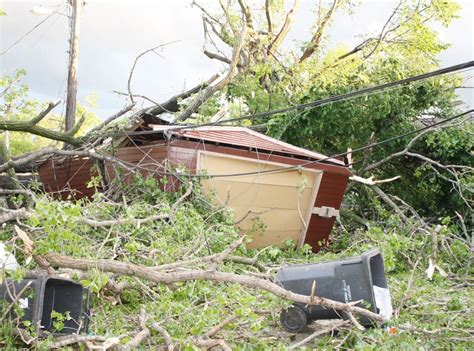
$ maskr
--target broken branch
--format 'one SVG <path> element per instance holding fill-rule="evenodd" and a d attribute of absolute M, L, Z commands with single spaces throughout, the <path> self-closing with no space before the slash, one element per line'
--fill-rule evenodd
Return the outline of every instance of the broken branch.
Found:
<path fill-rule="evenodd" d="M 374 185 L 378 184 L 391 182 L 400 178 L 400 176 L 397 176 L 390 178 L 382 180 L 376 180 L 372 179 L 375 178 L 372 176 L 368 178 L 364 178 L 356 175 L 354 175 L 348 178 L 353 181 L 354 181 L 367 185 Z"/>
<path fill-rule="evenodd" d="M 119 111 L 113 115 L 104 120 L 103 122 L 96 126 L 88 132 L 88 136 L 103 128 L 105 126 L 112 122 L 133 109 L 135 105 L 135 103 L 131 103 L 123 108 L 123 109 Z"/>
<path fill-rule="evenodd" d="M 317 330 L 312 334 L 300 341 L 292 345 L 287 349 L 290 350 L 294 350 L 301 347 L 316 338 L 322 335 L 333 332 L 335 329 L 339 328 L 348 324 L 348 321 L 335 321 L 332 325 L 319 330 Z"/>
<path fill-rule="evenodd" d="M 285 20 L 279 32 L 269 46 L 267 50 L 267 55 L 273 55 L 279 47 L 288 33 L 290 29 L 294 19 L 295 14 L 300 4 L 300 0 L 295 0 L 293 6 L 289 11 L 286 16 Z"/>
<path fill-rule="evenodd" d="M 338 5 L 338 0 L 334 0 L 330 8 L 327 12 L 324 18 L 320 22 L 316 31 L 311 39 L 309 44 L 306 49 L 303 53 L 298 62 L 302 62 L 310 57 L 317 49 L 320 46 L 321 40 L 323 36 L 324 30 L 326 26 L 332 17 Z"/>
<path fill-rule="evenodd" d="M 244 26 L 240 33 L 235 45 L 233 51 L 231 62 L 227 73 L 219 82 L 212 86 L 207 87 L 199 96 L 195 99 L 190 104 L 180 115 L 177 119 L 177 121 L 183 121 L 190 117 L 197 109 L 215 93 L 223 88 L 228 85 L 235 75 L 240 56 L 245 40 L 247 32 L 247 28 L 248 27 Z"/>
<path fill-rule="evenodd" d="M 139 54 L 135 59 L 132 65 L 132 67 L 130 71 L 127 83 L 128 93 L 129 93 L 129 97 L 131 104 L 135 103 L 131 89 L 131 82 L 133 75 L 135 69 L 139 59 L 145 55 L 151 52 L 157 54 L 156 50 L 157 50 L 165 46 L 178 42 L 179 41 L 173 41 L 163 44 L 161 44 L 152 48 L 146 50 Z"/>
<path fill-rule="evenodd" d="M 91 342 L 103 342 L 107 340 L 106 338 L 102 336 L 92 335 L 72 335 L 62 338 L 58 339 L 54 342 L 49 345 L 48 344 L 48 349 L 61 349 L 65 347 L 70 345 Z"/>
<path fill-rule="evenodd" d="M 381 188 L 376 185 L 372 185 L 371 188 L 379 197 L 397 213 L 405 224 L 406 223 L 408 222 L 408 218 L 403 212 L 390 198 Z"/>
<path fill-rule="evenodd" d="M 97 269 L 106 272 L 139 277 L 154 282 L 168 284 L 197 280 L 208 280 L 218 282 L 224 282 L 235 283 L 267 291 L 279 297 L 293 301 L 308 304 L 320 305 L 324 307 L 365 316 L 375 321 L 382 322 L 386 321 L 384 317 L 363 308 L 316 296 L 313 300 L 308 296 L 297 294 L 286 290 L 280 286 L 270 281 L 260 278 L 232 273 L 216 271 L 184 270 L 169 273 L 155 270 L 153 268 L 126 262 L 103 259 L 97 259 L 75 258 L 68 256 L 55 253 L 49 253 L 44 256 L 51 266 L 61 268 L 67 268 L 83 270 Z"/>
<path fill-rule="evenodd" d="M 17 210 L 12 210 L 4 213 L 0 215 L 0 224 L 2 224 L 10 221 L 15 220 L 15 221 L 21 219 L 28 218 L 30 215 L 25 208 L 21 208 Z"/>
<path fill-rule="evenodd" d="M 71 150 L 59 149 L 52 147 L 47 147 L 37 151 L 26 154 L 19 158 L 14 159 L 4 163 L 0 165 L 0 172 L 3 172 L 10 168 L 14 168 L 26 164 L 31 163 L 45 156 L 55 155 L 68 156 L 77 156 L 90 157 L 95 159 L 117 163 L 121 164 L 124 168 L 129 169 L 123 162 L 116 158 L 105 154 L 101 154 L 97 153 L 94 149 L 86 150 Z"/>
<path fill-rule="evenodd" d="M 155 322 L 151 324 L 151 327 L 160 334 L 163 338 L 168 351 L 172 351 L 174 348 L 172 340 L 170 335 L 167 331 L 166 329 L 165 329 L 157 323 Z"/>
<path fill-rule="evenodd" d="M 25 132 L 33 134 L 49 139 L 59 141 L 75 146 L 80 146 L 82 143 L 82 141 L 72 135 L 75 133 L 54 131 L 47 128 L 44 128 L 37 125 L 40 121 L 44 119 L 55 107 L 59 105 L 60 101 L 54 103 L 50 102 L 46 108 L 35 117 L 27 121 L 23 121 L 3 120 L 0 124 L 0 130 L 8 131 L 12 131 Z M 73 128 L 74 132 L 78 130 L 77 125 Z"/>

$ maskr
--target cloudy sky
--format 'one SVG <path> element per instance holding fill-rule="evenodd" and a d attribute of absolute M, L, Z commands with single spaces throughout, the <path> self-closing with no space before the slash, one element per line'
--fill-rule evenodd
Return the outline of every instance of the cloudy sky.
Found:
<path fill-rule="evenodd" d="M 191 0 L 88 0 L 84 9 L 81 24 L 79 67 L 79 101 L 83 102 L 86 97 L 95 94 L 98 99 L 95 110 L 103 119 L 119 110 L 125 100 L 112 91 L 126 91 L 128 75 L 135 57 L 141 52 L 154 46 L 173 41 L 178 41 L 165 47 L 160 56 L 151 54 L 143 57 L 136 68 L 132 83 L 133 93 L 146 95 L 155 100 L 161 101 L 208 78 L 223 68 L 218 62 L 209 59 L 201 53 L 203 41 L 201 16 L 197 9 L 190 6 Z M 64 99 L 67 73 L 69 27 L 68 18 L 60 13 L 68 14 L 67 0 L 0 0 L 0 7 L 7 12 L 7 16 L 0 17 L 0 74 L 12 74 L 16 69 L 23 68 L 28 72 L 25 81 L 30 87 L 31 96 L 42 101 Z M 352 16 L 345 14 L 337 17 L 329 33 L 332 43 L 344 44 L 350 47 L 360 42 L 358 35 L 379 30 L 395 5 L 395 1 L 383 0 L 363 0 Z M 444 67 L 471 60 L 474 56 L 474 9 L 472 1 L 460 1 L 463 8 L 458 19 L 447 29 L 439 27 L 440 39 L 453 45 L 448 50 L 440 55 L 440 66 Z M 314 19 L 314 0 L 304 0 L 296 16 L 295 24 L 288 38 L 288 42 L 308 39 Z M 54 8 L 56 12 L 49 16 L 32 14 L 30 10 L 38 5 Z M 470 106 L 474 106 L 473 89 L 463 89 L 459 94 Z M 28 35 L 23 36 L 41 21 L 45 21 Z M 200 3 L 213 5 L 217 0 L 207 0 Z M 473 75 L 472 69 L 468 74 Z"/>

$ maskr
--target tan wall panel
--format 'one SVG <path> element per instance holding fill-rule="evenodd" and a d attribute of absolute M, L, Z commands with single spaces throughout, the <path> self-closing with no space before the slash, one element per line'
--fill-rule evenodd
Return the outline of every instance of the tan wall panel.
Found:
<path fill-rule="evenodd" d="M 320 173 L 304 170 L 293 170 L 275 173 L 265 173 L 255 176 L 221 177 L 202 180 L 203 188 L 215 193 L 221 203 L 225 203 L 234 210 L 235 219 L 240 220 L 251 210 L 252 212 L 237 225 L 245 232 L 247 232 L 254 238 L 250 247 L 262 247 L 270 245 L 278 245 L 287 239 L 291 239 L 297 242 L 305 228 L 303 221 L 307 218 L 307 213 L 313 206 L 313 188 L 316 179 L 320 177 Z M 242 172 L 253 172 L 257 170 L 272 169 L 280 169 L 287 166 L 272 163 L 264 164 L 262 160 L 244 159 L 226 155 L 218 155 L 201 152 L 198 161 L 199 169 L 205 169 L 208 174 L 226 174 Z M 257 219 L 266 225 L 263 233 L 256 233 L 251 230 L 256 228 Z"/>
<path fill-rule="evenodd" d="M 221 203 L 225 203 L 228 198 L 228 204 L 232 207 L 247 207 L 245 208 L 255 207 L 275 209 L 297 209 L 299 200 L 300 209 L 308 209 L 312 188 L 306 188 L 298 197 L 299 190 L 296 186 L 292 187 L 288 186 L 268 185 L 269 184 L 236 182 L 229 180 L 221 180 L 216 178 L 211 180 L 203 180 L 202 183 L 205 188 L 211 191 L 215 191 L 217 196 Z"/>
<path fill-rule="evenodd" d="M 201 153 L 199 159 L 198 168 L 206 170 L 209 175 L 222 175 L 239 173 L 258 172 L 270 170 L 282 169 L 289 165 L 275 165 L 263 160 L 258 161 L 241 159 L 236 158 L 225 155 L 218 155 Z M 214 179 L 222 179 L 237 182 L 255 183 L 256 182 L 267 184 L 292 186 L 297 186 L 306 182 L 306 187 L 312 188 L 316 172 L 306 170 L 300 171 L 296 170 L 284 170 L 280 172 L 270 173 L 255 174 L 244 176 L 220 177 Z"/>
<path fill-rule="evenodd" d="M 248 230 L 252 229 L 259 220 L 266 225 L 266 230 L 288 230 L 292 231 L 297 230 L 301 230 L 302 222 L 297 210 L 275 209 L 271 210 L 264 208 L 249 208 L 253 212 L 248 215 L 249 207 L 238 207 L 232 206 L 234 213 L 234 217 L 236 221 L 239 221 L 238 226 L 243 229 Z M 306 213 L 305 211 L 301 211 L 303 218 Z M 241 219 L 245 217 L 245 219 Z"/>

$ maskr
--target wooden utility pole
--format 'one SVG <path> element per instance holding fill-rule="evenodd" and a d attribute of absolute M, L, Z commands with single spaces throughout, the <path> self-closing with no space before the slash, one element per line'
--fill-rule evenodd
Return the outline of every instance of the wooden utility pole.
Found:
<path fill-rule="evenodd" d="M 69 61 L 68 75 L 65 122 L 65 130 L 68 131 L 72 129 L 75 124 L 76 105 L 77 87 L 78 58 L 79 48 L 79 42 L 80 20 L 82 9 L 82 0 L 70 0 L 72 12 L 70 40 Z"/>

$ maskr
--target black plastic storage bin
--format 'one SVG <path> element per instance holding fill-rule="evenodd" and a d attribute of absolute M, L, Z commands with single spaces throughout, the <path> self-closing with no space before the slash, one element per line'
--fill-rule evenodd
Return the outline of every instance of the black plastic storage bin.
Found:
<path fill-rule="evenodd" d="M 391 313 L 391 304 L 384 270 L 383 259 L 378 249 L 373 249 L 360 256 L 334 261 L 312 264 L 295 265 L 282 268 L 277 273 L 276 280 L 284 289 L 300 294 L 310 296 L 313 282 L 316 281 L 315 296 L 322 297 L 345 303 L 363 300 L 358 306 L 366 308 L 376 313 L 382 313 L 388 317 Z M 283 327 L 289 332 L 300 332 L 310 320 L 327 319 L 346 318 L 340 311 L 316 306 L 310 306 L 300 303 L 295 303 L 294 305 L 282 311 L 280 319 Z M 361 316 L 360 321 L 362 325 L 369 326 L 373 323 L 367 318 Z"/>
<path fill-rule="evenodd" d="M 79 284 L 67 279 L 40 274 L 33 274 L 27 276 L 19 282 L 15 282 L 9 279 L 0 284 L 0 300 L 4 300 L 9 304 L 15 299 L 16 303 L 25 312 L 21 320 L 30 321 L 38 335 L 46 332 L 55 333 L 53 325 L 54 319 L 50 316 L 53 311 L 63 314 L 69 313 L 70 319 L 63 321 L 64 325 L 63 329 L 56 332 L 59 334 L 73 334 L 82 332 L 87 333 L 89 321 L 89 291 Z"/>

